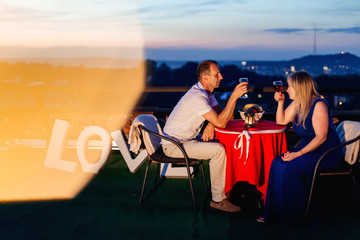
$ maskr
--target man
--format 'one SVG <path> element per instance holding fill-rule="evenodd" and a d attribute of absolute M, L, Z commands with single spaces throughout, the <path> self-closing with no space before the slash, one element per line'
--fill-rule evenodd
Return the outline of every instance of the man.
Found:
<path fill-rule="evenodd" d="M 214 128 L 219 127 L 224 128 L 227 124 L 229 120 L 233 118 L 233 114 L 237 99 L 247 92 L 247 85 L 244 83 L 238 84 L 235 88 L 227 103 L 226 107 L 222 111 L 212 91 L 218 87 L 223 78 L 220 72 L 217 62 L 212 60 L 206 60 L 199 64 L 197 70 L 198 83 L 193 86 L 179 101 L 170 115 L 167 121 L 163 131 L 165 135 L 173 138 L 183 143 L 184 148 L 190 158 L 209 160 L 212 197 L 210 207 L 227 212 L 239 212 L 241 208 L 231 203 L 227 198 L 225 194 L 226 151 L 223 145 L 216 142 L 208 142 L 214 138 Z M 165 155 L 172 157 L 182 157 L 180 150 L 174 145 L 162 140 L 162 145 Z M 209 122 L 200 139 L 198 135 L 206 119 Z"/>

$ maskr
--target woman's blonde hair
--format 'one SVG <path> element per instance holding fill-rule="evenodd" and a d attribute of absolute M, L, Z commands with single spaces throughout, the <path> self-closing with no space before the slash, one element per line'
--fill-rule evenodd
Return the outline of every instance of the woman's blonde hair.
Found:
<path fill-rule="evenodd" d="M 316 89 L 317 85 L 312 78 L 307 72 L 303 71 L 298 71 L 300 72 L 295 72 L 291 74 L 288 78 L 288 82 L 290 82 L 295 92 L 295 97 L 294 101 L 295 105 L 295 113 L 294 111 L 295 116 L 298 116 L 298 121 L 295 123 L 298 125 L 303 124 L 305 129 L 305 120 L 309 113 L 313 100 L 314 96 L 320 96 Z"/>

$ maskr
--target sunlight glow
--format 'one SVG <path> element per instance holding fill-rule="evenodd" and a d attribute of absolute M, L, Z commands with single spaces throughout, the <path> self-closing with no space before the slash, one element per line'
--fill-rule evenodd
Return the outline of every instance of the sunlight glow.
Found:
<path fill-rule="evenodd" d="M 107 159 L 111 145 L 111 132 L 122 128 L 125 121 L 125 116 L 131 112 L 145 86 L 145 73 L 142 30 L 134 4 L 129 1 L 114 2 L 102 1 L 60 1 L 21 0 L 17 1 L 0 1 L 0 31 L 5 32 L 0 39 L 0 113 L 0 190 L 0 201 L 14 201 L 68 199 L 76 196 L 96 174 Z M 108 51 L 112 53 L 110 58 L 100 54 Z"/>

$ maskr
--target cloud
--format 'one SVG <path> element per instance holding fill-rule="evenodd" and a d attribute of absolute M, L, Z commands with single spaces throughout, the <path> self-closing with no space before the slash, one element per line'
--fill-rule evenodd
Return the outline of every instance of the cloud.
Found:
<path fill-rule="evenodd" d="M 272 29 L 265 29 L 266 32 L 273 32 L 281 34 L 287 34 L 297 32 L 302 32 L 309 31 L 309 29 L 297 28 L 274 28 Z"/>
<path fill-rule="evenodd" d="M 349 33 L 360 34 L 360 27 L 353 27 L 349 28 L 333 28 L 327 29 L 327 32 L 334 33 L 340 33 L 338 32 Z"/>
<path fill-rule="evenodd" d="M 355 26 L 357 27 L 341 28 L 327 28 L 329 29 L 323 28 L 316 28 L 316 31 L 321 31 L 331 33 L 347 33 L 360 34 L 360 27 Z M 266 29 L 263 31 L 268 32 L 272 32 L 280 34 L 289 34 L 297 32 L 315 31 L 314 30 L 314 28 L 307 28 L 309 29 L 303 28 L 274 28 L 270 29 Z"/>
<path fill-rule="evenodd" d="M 62 12 L 58 13 L 47 11 L 40 11 L 33 9 L 29 7 L 19 7 L 5 6 L 1 6 L 0 13 L 0 23 L 15 22 L 24 22 L 34 20 L 45 21 L 49 21 L 53 16 L 60 15 L 65 15 L 66 13 L 67 12 Z"/>
<path fill-rule="evenodd" d="M 242 0 L 226 0 L 228 1 L 220 0 L 208 0 L 195 2 L 191 0 L 187 0 L 180 2 L 168 2 L 160 4 L 158 3 L 154 3 L 142 2 L 139 7 L 139 12 L 143 19 L 150 20 L 166 19 L 167 21 L 176 18 L 183 18 L 195 16 L 201 14 L 211 14 L 215 12 L 219 12 L 220 10 L 224 9 L 224 5 L 232 6 L 235 4 L 242 4 L 246 1 Z"/>
<path fill-rule="evenodd" d="M 23 29 L 42 30 L 46 31 L 49 29 L 56 30 L 60 28 L 69 30 L 73 28 L 84 29 L 102 29 L 105 27 L 114 28 L 138 26 L 138 10 L 135 4 L 131 3 L 127 4 L 109 3 L 105 4 L 98 1 L 88 2 L 83 6 L 84 3 L 78 2 L 61 1 L 62 5 L 59 3 L 48 4 L 43 6 L 39 6 L 35 4 L 29 4 L 21 3 L 10 5 L 5 5 L 0 2 L 0 30 L 6 30 Z"/>

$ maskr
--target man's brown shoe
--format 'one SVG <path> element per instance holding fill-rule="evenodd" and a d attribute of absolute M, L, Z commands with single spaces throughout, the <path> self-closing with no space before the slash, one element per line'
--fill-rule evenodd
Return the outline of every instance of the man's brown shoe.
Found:
<path fill-rule="evenodd" d="M 227 212 L 239 212 L 241 209 L 242 208 L 232 203 L 226 198 L 225 199 L 219 202 L 210 201 L 210 207 L 214 208 L 215 209 Z"/>

